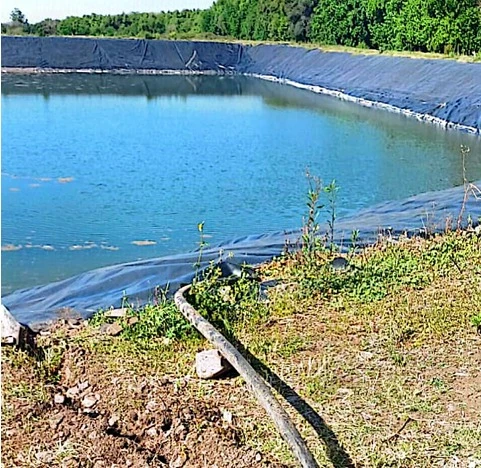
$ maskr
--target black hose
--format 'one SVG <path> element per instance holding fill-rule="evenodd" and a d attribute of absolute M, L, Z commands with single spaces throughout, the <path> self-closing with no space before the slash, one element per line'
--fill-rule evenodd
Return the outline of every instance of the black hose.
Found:
<path fill-rule="evenodd" d="M 284 440 L 286 441 L 303 468 L 315 468 L 319 466 L 296 428 L 286 412 L 275 397 L 270 388 L 238 350 L 214 327 L 190 305 L 183 295 L 192 287 L 188 285 L 175 292 L 174 299 L 176 306 L 186 319 L 213 345 L 220 351 L 223 356 L 244 379 L 252 392 L 275 424 Z"/>

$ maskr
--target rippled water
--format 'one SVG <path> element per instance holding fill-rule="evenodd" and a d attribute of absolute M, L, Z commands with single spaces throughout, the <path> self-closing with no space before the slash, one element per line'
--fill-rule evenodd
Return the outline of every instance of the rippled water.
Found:
<path fill-rule="evenodd" d="M 87 75 L 30 76 L 4 75 L 2 79 L 2 292 L 57 280 L 100 266 L 186 251 L 195 248 L 198 241 L 197 223 L 204 221 L 210 244 L 239 236 L 300 227 L 305 210 L 306 168 L 326 181 L 335 179 L 340 187 L 338 213 L 342 215 L 384 200 L 400 199 L 415 194 L 462 184 L 461 143 L 472 148 L 465 165 L 469 179 L 481 179 L 481 139 L 443 130 L 399 116 L 346 103 L 282 85 L 238 77 L 91 76 Z"/>

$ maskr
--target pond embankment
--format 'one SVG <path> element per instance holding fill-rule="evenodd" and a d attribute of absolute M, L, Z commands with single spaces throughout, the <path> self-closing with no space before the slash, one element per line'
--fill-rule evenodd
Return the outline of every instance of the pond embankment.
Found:
<path fill-rule="evenodd" d="M 292 85 L 372 107 L 378 107 L 446 127 L 477 134 L 481 133 L 481 63 L 464 63 L 453 60 L 440 60 L 333 52 L 282 45 L 249 45 L 195 41 L 179 41 L 133 40 L 54 37 L 2 37 L 2 67 L 5 71 L 98 72 L 172 74 L 194 74 L 231 73 L 251 75 Z"/>

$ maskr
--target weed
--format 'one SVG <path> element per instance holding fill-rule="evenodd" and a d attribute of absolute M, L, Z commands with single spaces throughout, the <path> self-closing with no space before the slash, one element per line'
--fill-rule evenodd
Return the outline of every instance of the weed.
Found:
<path fill-rule="evenodd" d="M 320 178 L 312 175 L 306 170 L 306 177 L 308 182 L 307 201 L 307 206 L 308 210 L 306 219 L 304 217 L 302 232 L 302 251 L 306 256 L 313 255 L 324 248 L 328 244 L 331 251 L 335 250 L 334 238 L 335 230 L 335 224 L 337 217 L 337 193 L 339 189 L 334 179 L 330 184 L 324 186 Z M 323 243 L 319 237 L 320 227 L 318 220 L 320 213 L 325 209 L 328 215 L 327 223 L 328 229 Z M 321 203 L 321 196 L 326 197 L 326 203 Z"/>
<path fill-rule="evenodd" d="M 266 306 L 258 301 L 259 293 L 259 285 L 257 281 L 252 279 L 243 271 L 240 277 L 233 281 L 221 278 L 222 274 L 220 268 L 212 263 L 204 273 L 202 280 L 195 280 L 189 293 L 189 300 L 200 313 L 215 326 L 220 328 L 226 335 L 232 336 L 239 327 L 250 327 L 254 326 L 267 315 Z"/>
<path fill-rule="evenodd" d="M 461 145 L 462 168 L 463 180 L 464 194 L 460 210 L 457 221 L 457 228 L 459 231 L 462 227 L 463 216 L 465 212 L 467 202 L 470 196 L 473 196 L 477 199 L 481 197 L 481 189 L 474 184 L 469 182 L 466 171 L 466 159 L 470 151 L 469 147 Z M 470 224 L 468 218 L 468 225 Z"/>
<path fill-rule="evenodd" d="M 332 180 L 330 184 L 324 187 L 323 191 L 327 197 L 328 205 L 327 209 L 329 218 L 327 222 L 329 230 L 328 231 L 328 237 L 329 247 L 331 251 L 335 250 L 334 238 L 335 228 L 335 223 L 337 216 L 336 208 L 337 200 L 337 192 L 339 191 L 339 187 L 336 185 L 336 181 Z"/>
<path fill-rule="evenodd" d="M 443 379 L 438 377 L 434 377 L 431 381 L 431 385 L 437 390 L 441 393 L 445 393 L 448 391 L 448 387 L 444 380 Z"/>
<path fill-rule="evenodd" d="M 319 248 L 319 240 L 317 236 L 319 231 L 318 217 L 320 212 L 325 206 L 321 204 L 319 204 L 322 190 L 322 181 L 317 177 L 312 175 L 306 170 L 306 176 L 309 186 L 307 194 L 307 206 L 308 210 L 307 217 L 304 221 L 302 232 L 302 250 L 307 255 L 311 255 Z"/>
<path fill-rule="evenodd" d="M 478 313 L 472 316 L 471 318 L 471 322 L 476 328 L 478 333 L 481 334 L 481 312 L 478 312 Z"/>
<path fill-rule="evenodd" d="M 61 340 L 58 344 L 52 345 L 44 349 L 40 348 L 37 358 L 37 372 L 40 379 L 46 383 L 57 383 L 60 378 L 59 374 L 64 354 L 67 348 L 66 340 Z"/>
<path fill-rule="evenodd" d="M 358 246 L 358 242 L 360 235 L 360 234 L 359 230 L 356 229 L 351 232 L 350 243 L 350 247 L 349 252 L 352 256 L 353 255 L 356 253 Z"/>
<path fill-rule="evenodd" d="M 198 280 L 199 278 L 200 266 L 201 268 L 203 252 L 208 245 L 208 244 L 205 239 L 204 228 L 205 222 L 200 222 L 197 227 L 199 234 L 199 242 L 198 257 L 196 263 L 194 264 L 194 268 L 196 272 L 195 275 L 195 279 Z"/>
<path fill-rule="evenodd" d="M 129 341 L 148 340 L 163 338 L 178 340 L 186 339 L 195 335 L 196 333 L 192 327 L 185 319 L 177 309 L 174 303 L 169 299 L 163 298 L 156 304 L 148 304 L 139 309 L 128 308 L 127 312 L 124 317 L 117 320 L 119 324 L 123 329 L 121 336 Z M 99 311 L 91 318 L 89 322 L 92 327 L 96 328 L 115 319 L 109 318 L 105 311 Z"/>

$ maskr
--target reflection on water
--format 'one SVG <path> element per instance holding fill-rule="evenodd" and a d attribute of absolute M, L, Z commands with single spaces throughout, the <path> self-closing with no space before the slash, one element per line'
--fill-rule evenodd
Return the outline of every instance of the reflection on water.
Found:
<path fill-rule="evenodd" d="M 444 130 L 400 116 L 365 108 L 282 85 L 244 77 L 99 75 L 70 74 L 66 75 L 2 75 L 2 293 L 22 287 L 53 281 L 99 266 L 192 250 L 198 241 L 197 223 L 204 221 L 211 244 L 239 236 L 299 227 L 303 220 L 306 186 L 305 168 L 327 181 L 335 179 L 340 187 L 338 209 L 340 216 L 384 200 L 400 199 L 418 193 L 460 185 L 463 179 L 460 144 L 472 147 L 465 166 L 471 180 L 481 179 L 481 146 L 479 138 Z"/>

